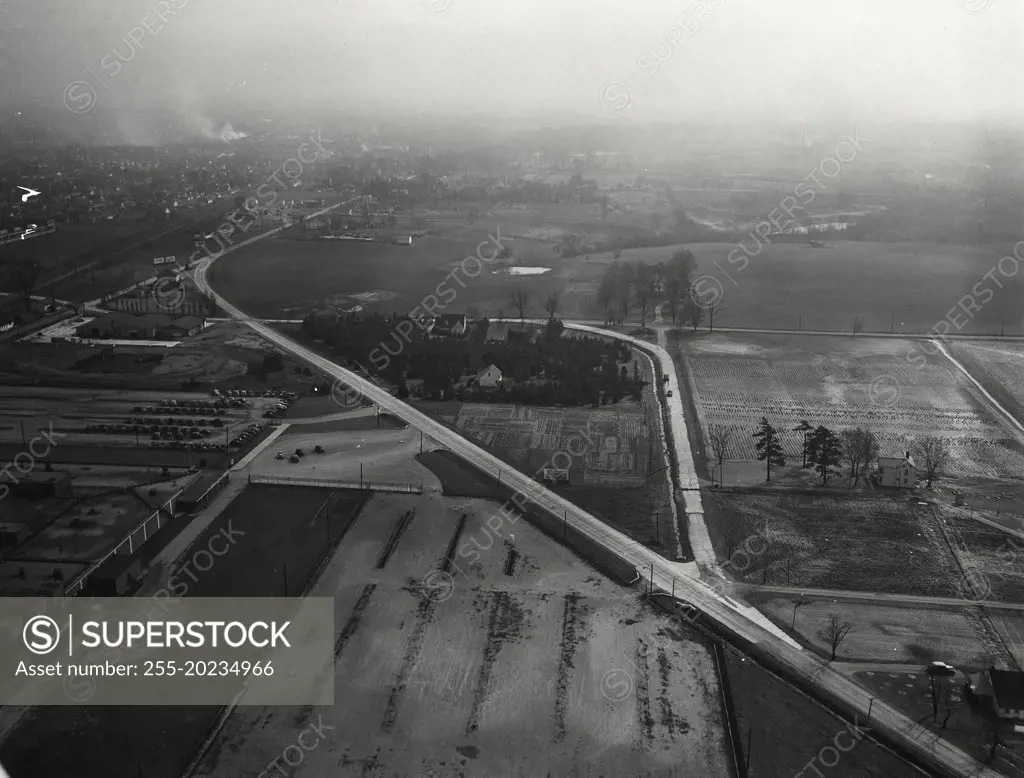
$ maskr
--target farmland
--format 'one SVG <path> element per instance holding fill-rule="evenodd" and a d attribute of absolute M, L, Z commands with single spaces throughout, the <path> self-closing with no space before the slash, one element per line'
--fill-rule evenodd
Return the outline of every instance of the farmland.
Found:
<path fill-rule="evenodd" d="M 923 367 L 916 367 L 905 359 L 912 342 L 897 339 L 719 334 L 678 339 L 674 353 L 682 387 L 690 381 L 703 439 L 711 424 L 733 427 L 734 433 L 726 460 L 755 460 L 753 432 L 762 415 L 779 430 L 788 463 L 799 462 L 802 439 L 793 429 L 802 419 L 837 430 L 861 426 L 874 432 L 879 440 L 883 456 L 901 455 L 917 436 L 933 435 L 947 439 L 951 450 L 949 471 L 961 476 L 1002 478 L 1017 477 L 1024 469 L 1021 443 L 974 397 L 972 384 L 958 371 L 932 357 Z M 753 481 L 763 474 L 764 466 L 750 475 Z"/>
<path fill-rule="evenodd" d="M 688 539 L 681 538 L 672 520 L 671 491 L 663 467 L 662 448 L 656 420 L 646 409 L 653 406 L 649 385 L 645 392 L 646 405 L 627 399 L 598 409 L 445 403 L 422 403 L 423 409 L 523 472 L 541 478 L 545 469 L 568 470 L 568 482 L 555 484 L 554 489 L 614 527 L 645 543 L 650 542 L 671 558 L 688 552 Z"/>
<path fill-rule="evenodd" d="M 958 596 L 957 585 L 963 577 L 943 532 L 945 524 L 938 523 L 929 508 L 884 497 L 872 498 L 803 494 L 707 492 L 703 499 L 718 520 L 708 523 L 711 536 L 720 557 L 725 558 L 767 522 L 768 545 L 746 572 L 746 580 L 755 583 L 950 597 Z"/>
<path fill-rule="evenodd" d="M 634 776 L 671 768 L 688 775 L 725 775 L 728 771 L 724 729 L 713 662 L 708 647 L 674 627 L 669 618 L 646 607 L 632 591 L 612 584 L 524 521 L 498 541 L 484 524 L 498 506 L 492 501 L 434 496 L 413 497 L 377 495 L 352 528 L 313 593 L 335 596 L 338 635 L 333 708 L 237 708 L 199 766 L 196 776 L 258 774 L 294 740 L 297 731 L 322 717 L 324 740 L 306 754 L 300 774 L 360 773 L 405 776 L 440 774 L 566 775 L 588 770 L 590 775 Z M 477 540 L 475 558 L 455 557 L 448 579 L 439 570 L 453 535 L 461 530 L 462 542 Z M 390 557 L 382 556 L 386 542 L 402 514 L 416 512 Z"/>

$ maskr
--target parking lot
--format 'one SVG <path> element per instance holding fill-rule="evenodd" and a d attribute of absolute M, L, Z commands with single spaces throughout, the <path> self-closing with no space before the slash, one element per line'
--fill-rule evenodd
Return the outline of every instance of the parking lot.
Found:
<path fill-rule="evenodd" d="M 62 454 L 84 449 L 168 449 L 193 452 L 235 453 L 241 449 L 273 419 L 284 416 L 297 394 L 270 388 L 262 391 L 220 390 L 215 393 L 94 390 L 33 387 L 0 387 L 0 453 L 13 457 L 14 449 L 24 447 L 30 439 L 45 432 L 55 434 L 54 460 L 67 460 Z"/>

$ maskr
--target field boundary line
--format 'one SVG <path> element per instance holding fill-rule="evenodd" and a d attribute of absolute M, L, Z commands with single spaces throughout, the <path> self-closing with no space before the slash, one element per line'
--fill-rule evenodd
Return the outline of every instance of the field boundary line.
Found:
<path fill-rule="evenodd" d="M 1024 443 L 1024 426 L 1016 417 L 1000 404 L 968 370 L 965 366 L 953 357 L 938 338 L 929 341 L 936 346 L 953 366 L 965 375 L 984 396 L 986 400 L 990 403 L 992 408 L 998 411 L 1015 428 L 1014 433 L 1017 437 L 1019 442 Z"/>

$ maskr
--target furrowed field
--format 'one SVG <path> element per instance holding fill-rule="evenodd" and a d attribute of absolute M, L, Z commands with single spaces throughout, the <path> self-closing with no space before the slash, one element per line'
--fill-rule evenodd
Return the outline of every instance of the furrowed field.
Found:
<path fill-rule="evenodd" d="M 694 403 L 705 442 L 710 425 L 723 425 L 735 429 L 726 460 L 752 462 L 756 457 L 752 433 L 763 415 L 780 431 L 788 465 L 800 464 L 802 436 L 792 430 L 803 420 L 837 430 L 859 426 L 875 432 L 884 456 L 902 455 L 917 437 L 938 436 L 949 442 L 952 454 L 949 471 L 958 475 L 1000 478 L 1019 476 L 1024 470 L 1021 444 L 977 398 L 975 387 L 942 356 L 928 357 L 925 365 L 917 368 L 905 358 L 913 344 L 910 340 L 849 337 L 718 335 L 685 337 L 676 343 L 676 357 L 683 387 L 690 378 Z"/>

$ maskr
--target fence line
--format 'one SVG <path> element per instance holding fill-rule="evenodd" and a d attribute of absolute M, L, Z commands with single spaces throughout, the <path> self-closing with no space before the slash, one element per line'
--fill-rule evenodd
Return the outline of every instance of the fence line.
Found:
<path fill-rule="evenodd" d="M 107 552 L 98 560 L 81 573 L 65 588 L 63 597 L 74 596 L 82 591 L 88 578 L 94 573 L 111 557 L 122 552 L 127 544 L 127 554 L 133 554 L 136 546 L 135 536 L 141 531 L 143 535 L 140 545 L 148 540 L 151 531 L 149 526 L 151 522 L 155 520 L 157 526 L 152 530 L 153 534 L 162 527 L 162 513 L 166 510 L 168 515 L 167 522 L 173 515 L 172 503 L 185 491 L 181 489 L 135 527 L 113 548 Z"/>
<path fill-rule="evenodd" d="M 323 487 L 339 489 L 354 489 L 372 491 L 418 494 L 423 492 L 423 484 L 390 482 L 356 481 L 344 481 L 338 480 L 280 476 L 257 475 L 249 474 L 249 483 L 263 484 Z"/>

